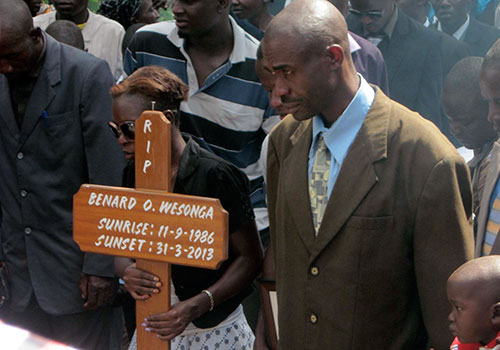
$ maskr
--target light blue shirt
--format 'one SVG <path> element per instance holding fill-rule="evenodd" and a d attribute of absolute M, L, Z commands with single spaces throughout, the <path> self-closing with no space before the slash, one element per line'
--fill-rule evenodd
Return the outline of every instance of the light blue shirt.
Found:
<path fill-rule="evenodd" d="M 330 128 L 325 127 L 322 119 L 318 116 L 313 117 L 312 139 L 312 143 L 309 154 L 308 169 L 308 174 L 310 176 L 317 146 L 317 140 L 320 133 L 322 133 L 327 147 L 331 154 L 331 164 L 328 183 L 328 195 L 329 197 L 334 186 L 344 160 L 350 147 L 357 135 L 374 100 L 375 92 L 362 76 L 358 74 L 360 78 L 360 86 L 356 94 L 340 117 L 332 124 Z"/>

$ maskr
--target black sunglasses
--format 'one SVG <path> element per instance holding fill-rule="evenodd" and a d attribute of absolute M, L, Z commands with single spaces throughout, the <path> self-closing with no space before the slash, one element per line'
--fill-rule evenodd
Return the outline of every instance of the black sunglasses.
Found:
<path fill-rule="evenodd" d="M 122 133 L 127 138 L 131 140 L 134 140 L 135 134 L 135 122 L 133 121 L 126 121 L 120 124 L 119 125 L 114 122 L 110 121 L 108 124 L 113 134 L 116 138 L 119 138 Z"/>
<path fill-rule="evenodd" d="M 348 11 L 352 14 L 358 17 L 364 17 L 377 18 L 381 18 L 383 15 L 383 10 L 364 11 L 360 11 L 352 8 Z"/>

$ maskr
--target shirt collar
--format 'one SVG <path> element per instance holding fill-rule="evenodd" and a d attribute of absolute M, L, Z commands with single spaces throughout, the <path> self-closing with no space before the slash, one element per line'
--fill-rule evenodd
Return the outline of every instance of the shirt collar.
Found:
<path fill-rule="evenodd" d="M 350 34 L 348 31 L 348 37 L 350 49 L 350 52 L 353 53 L 361 49 L 360 45 L 357 42 Z"/>
<path fill-rule="evenodd" d="M 467 14 L 467 18 L 465 22 L 458 28 L 452 36 L 456 39 L 459 40 L 461 40 L 465 33 L 470 23 L 470 18 L 469 14 Z M 437 26 L 437 30 L 443 32 L 442 27 L 440 22 L 438 22 Z"/>
<path fill-rule="evenodd" d="M 375 96 L 375 91 L 359 73 L 360 85 L 356 94 L 340 117 L 328 129 L 324 124 L 320 116 L 313 117 L 313 122 L 312 133 L 314 145 L 319 134 L 322 132 L 325 143 L 337 163 L 342 164 L 350 146 L 358 133 L 370 108 Z M 311 147 L 309 157 L 313 157 L 315 151 L 315 147 Z"/>
<path fill-rule="evenodd" d="M 232 30 L 233 34 L 233 49 L 230 55 L 229 59 L 231 63 L 244 62 L 246 59 L 247 50 L 246 45 L 246 38 L 247 34 L 236 22 L 231 16 L 228 16 Z M 180 49 L 184 47 L 185 40 L 178 35 L 178 29 L 176 25 L 172 30 L 167 36 L 170 41 L 176 46 Z"/>
<path fill-rule="evenodd" d="M 424 23 L 422 24 L 426 27 L 429 27 L 430 26 L 430 22 L 428 17 L 426 17 L 426 19 Z"/>

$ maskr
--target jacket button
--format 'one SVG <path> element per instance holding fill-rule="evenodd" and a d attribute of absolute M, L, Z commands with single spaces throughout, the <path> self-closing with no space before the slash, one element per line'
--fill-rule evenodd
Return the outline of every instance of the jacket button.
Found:
<path fill-rule="evenodd" d="M 311 323 L 316 324 L 318 320 L 317 316 L 315 314 L 311 314 L 310 319 Z"/>
<path fill-rule="evenodd" d="M 20 196 L 23 198 L 25 198 L 27 195 L 27 191 L 25 190 L 21 190 L 20 192 Z"/>
<path fill-rule="evenodd" d="M 24 154 L 22 152 L 18 152 L 20 153 L 17 153 L 17 159 L 22 160 L 24 158 Z"/>
<path fill-rule="evenodd" d="M 30 235 L 32 233 L 32 229 L 30 227 L 26 227 L 24 230 L 24 231 L 26 235 Z"/>
<path fill-rule="evenodd" d="M 316 267 L 312 267 L 310 271 L 310 272 L 313 276 L 317 276 L 319 273 L 319 269 Z"/>

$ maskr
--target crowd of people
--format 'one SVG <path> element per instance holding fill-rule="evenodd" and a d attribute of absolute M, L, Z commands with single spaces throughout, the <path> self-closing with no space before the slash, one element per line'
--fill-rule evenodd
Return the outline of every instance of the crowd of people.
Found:
<path fill-rule="evenodd" d="M 500 5 L 497 0 L 102 0 L 96 14 L 88 9 L 88 0 L 0 0 L 0 8 L 0 284 L 0 321 L 79 349 L 138 349 L 135 325 L 171 344 L 171 349 L 273 349 L 275 336 L 256 288 L 260 280 L 273 285 L 277 293 L 278 349 L 453 349 L 500 349 L 500 227 Z M 135 187 L 135 120 L 151 108 L 162 112 L 171 123 L 171 187 L 175 193 L 217 198 L 229 214 L 229 258 L 216 270 L 173 265 L 171 281 L 164 281 L 150 271 L 141 271 L 132 259 L 82 252 L 73 238 L 73 196 L 83 183 Z M 135 320 L 135 305 L 153 296 L 170 284 L 172 309 Z M 174 20 L 158 22 L 160 8 L 170 10 Z"/>

